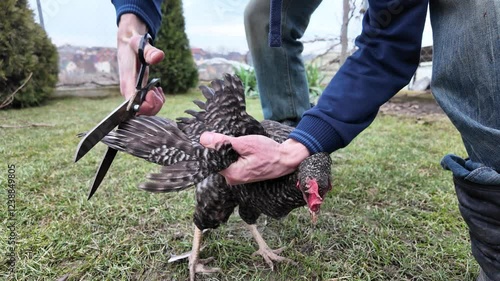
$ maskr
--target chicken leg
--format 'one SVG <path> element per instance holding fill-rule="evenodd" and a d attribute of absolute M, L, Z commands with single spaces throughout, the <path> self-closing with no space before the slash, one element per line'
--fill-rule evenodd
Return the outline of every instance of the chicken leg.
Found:
<path fill-rule="evenodd" d="M 247 226 L 248 227 L 257 243 L 259 248 L 256 252 L 252 254 L 252 256 L 261 255 L 272 270 L 274 270 L 274 266 L 273 261 L 278 262 L 286 261 L 296 265 L 296 263 L 290 259 L 278 255 L 286 248 L 284 247 L 274 250 L 269 247 L 258 230 L 256 224 L 252 224 Z"/>
<path fill-rule="evenodd" d="M 213 257 L 205 259 L 199 259 L 199 255 L 202 239 L 203 233 L 199 228 L 195 226 L 195 228 L 192 246 L 192 250 L 189 259 L 190 281 L 194 281 L 196 273 L 210 273 L 221 272 L 220 268 L 215 268 L 205 267 L 205 264 L 215 259 Z"/>

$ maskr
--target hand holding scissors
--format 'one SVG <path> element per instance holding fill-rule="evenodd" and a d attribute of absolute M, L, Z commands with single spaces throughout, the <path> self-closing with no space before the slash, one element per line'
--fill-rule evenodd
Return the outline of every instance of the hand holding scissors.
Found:
<path fill-rule="evenodd" d="M 165 53 L 151 44 L 145 44 L 142 55 L 138 54 L 139 47 L 143 39 L 143 34 L 147 32 L 147 28 L 144 23 L 133 14 L 125 14 L 120 17 L 117 39 L 118 52 L 117 55 L 119 69 L 120 85 L 120 92 L 127 101 L 134 95 L 136 88 L 136 80 L 141 64 L 145 63 L 139 60 L 143 58 L 146 63 L 150 65 L 154 65 L 159 63 L 165 58 Z M 148 93 L 145 100 L 140 109 L 137 115 L 154 115 L 158 113 L 165 101 L 163 91 L 161 87 L 152 87 Z M 147 83 L 148 73 L 146 68 L 141 86 L 141 87 Z"/>
<path fill-rule="evenodd" d="M 100 140 L 121 123 L 131 118 L 140 112 L 148 93 L 154 88 L 159 86 L 160 80 L 159 78 L 152 79 L 146 86 L 142 87 L 143 82 L 147 69 L 148 65 L 144 57 L 144 52 L 146 44 L 152 41 L 150 34 L 145 34 L 141 39 L 138 50 L 138 53 L 141 64 L 136 82 L 136 92 L 126 101 L 125 101 L 105 118 L 95 127 L 83 137 L 78 146 L 75 158 L 75 163 L 80 159 L 97 144 Z M 98 169 L 94 179 L 88 199 L 90 199 L 99 186 L 107 172 L 117 152 L 116 150 L 108 147 L 105 155 Z"/>

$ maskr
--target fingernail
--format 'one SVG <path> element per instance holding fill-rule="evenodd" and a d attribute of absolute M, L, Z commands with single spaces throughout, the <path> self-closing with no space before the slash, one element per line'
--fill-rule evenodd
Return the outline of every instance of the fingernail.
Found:
<path fill-rule="evenodd" d="M 209 132 L 206 132 L 202 134 L 200 138 L 200 143 L 204 145 L 208 145 L 212 144 L 214 138 L 214 134 Z"/>
<path fill-rule="evenodd" d="M 160 53 L 160 52 L 156 50 L 152 52 L 150 56 L 150 59 L 153 59 L 154 57 L 155 56 Z"/>

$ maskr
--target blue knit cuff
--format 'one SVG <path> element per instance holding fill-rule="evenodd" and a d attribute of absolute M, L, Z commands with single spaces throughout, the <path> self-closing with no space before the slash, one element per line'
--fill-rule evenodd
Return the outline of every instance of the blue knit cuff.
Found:
<path fill-rule="evenodd" d="M 161 23 L 161 12 L 157 6 L 155 5 L 154 1 L 135 0 L 135 1 L 114 0 L 112 1 L 115 6 L 117 19 L 117 26 L 119 23 L 121 15 L 128 13 L 134 14 L 140 18 L 147 26 L 149 34 L 154 38 L 156 37 L 159 28 Z"/>
<path fill-rule="evenodd" d="M 326 152 L 331 153 L 336 150 L 345 146 L 343 141 L 337 131 L 326 122 L 319 118 L 305 114 L 296 128 L 288 137 L 301 143 L 308 148 L 309 152 L 312 154 L 320 152 Z"/>

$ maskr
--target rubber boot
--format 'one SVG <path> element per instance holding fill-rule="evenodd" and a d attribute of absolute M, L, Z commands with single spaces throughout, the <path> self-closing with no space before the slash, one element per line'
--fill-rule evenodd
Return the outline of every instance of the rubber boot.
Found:
<path fill-rule="evenodd" d="M 454 178 L 455 187 L 459 203 L 459 208 L 462 215 L 469 228 L 472 252 L 473 255 L 481 267 L 481 271 L 477 281 L 500 281 L 500 185 L 483 185 L 460 179 Z"/>

